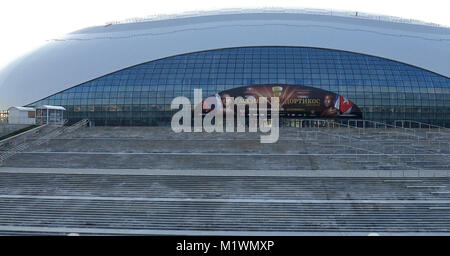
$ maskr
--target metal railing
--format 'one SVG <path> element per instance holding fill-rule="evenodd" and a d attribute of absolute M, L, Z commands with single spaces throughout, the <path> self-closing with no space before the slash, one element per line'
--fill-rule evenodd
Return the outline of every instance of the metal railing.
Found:
<path fill-rule="evenodd" d="M 297 128 L 297 138 L 304 143 L 303 147 L 311 152 L 326 155 L 330 159 L 355 162 L 359 163 L 363 168 L 416 169 L 427 168 L 450 169 L 450 135 L 444 128 L 417 122 L 419 124 L 418 129 L 408 125 L 399 126 L 368 120 L 340 120 L 318 119 L 289 119 L 281 121 L 281 125 Z"/>
<path fill-rule="evenodd" d="M 436 130 L 440 132 L 442 131 L 445 132 L 450 132 L 450 129 L 442 126 L 434 125 L 417 121 L 411 120 L 396 120 L 394 121 L 394 125 L 395 127 L 410 128 L 415 128 L 432 130 Z"/>
<path fill-rule="evenodd" d="M 118 24 L 136 23 L 143 22 L 163 20 L 169 19 L 188 18 L 203 16 L 221 15 L 230 14 L 241 14 L 264 13 L 281 13 L 304 14 L 345 17 L 355 17 L 361 19 L 384 21 L 398 23 L 421 25 L 440 27 L 447 27 L 439 24 L 412 19 L 385 15 L 368 13 L 356 11 L 345 11 L 329 9 L 321 9 L 301 8 L 297 9 L 279 8 L 266 8 L 246 9 L 234 8 L 232 9 L 224 9 L 208 11 L 193 11 L 174 14 L 162 14 L 131 18 L 119 21 L 112 21 L 105 24 L 107 26 Z"/>
<path fill-rule="evenodd" d="M 89 121 L 88 119 L 84 119 L 70 126 L 63 126 L 68 122 L 65 119 L 62 124 L 47 124 L 39 127 L 37 127 L 41 129 L 32 129 L 35 131 L 32 133 L 20 134 L 15 138 L 13 143 L 9 144 L 3 151 L 0 155 L 0 166 L 8 159 L 16 154 L 24 151 L 24 150 L 33 146 L 37 146 L 47 142 L 52 139 L 64 133 L 68 133 L 72 132 L 80 127 L 88 125 Z M 44 128 L 49 128 L 49 130 L 45 132 Z M 28 136 L 31 135 L 31 138 Z"/>

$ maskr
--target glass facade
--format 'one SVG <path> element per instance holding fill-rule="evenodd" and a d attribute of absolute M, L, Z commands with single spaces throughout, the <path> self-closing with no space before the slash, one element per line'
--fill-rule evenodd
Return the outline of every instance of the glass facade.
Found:
<path fill-rule="evenodd" d="M 193 89 L 202 88 L 204 97 L 226 90 L 243 86 L 267 84 L 302 85 L 323 89 L 346 97 L 359 106 L 365 119 L 391 123 L 393 120 L 406 119 L 450 127 L 450 78 L 445 77 L 413 66 L 377 57 L 355 53 L 335 50 L 303 47 L 243 47 L 212 50 L 179 55 L 145 63 L 118 71 L 65 90 L 33 103 L 28 106 L 55 105 L 66 107 L 65 116 L 71 123 L 87 117 L 97 125 L 168 125 L 174 112 L 170 110 L 170 104 L 174 97 L 187 96 L 193 103 Z"/>

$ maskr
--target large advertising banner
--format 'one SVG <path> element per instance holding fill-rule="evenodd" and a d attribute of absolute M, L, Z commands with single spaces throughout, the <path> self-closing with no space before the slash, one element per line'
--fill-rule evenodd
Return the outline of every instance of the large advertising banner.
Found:
<path fill-rule="evenodd" d="M 357 105 L 344 97 L 329 91 L 311 87 L 298 85 L 252 85 L 223 91 L 204 100 L 203 105 L 204 112 L 208 112 L 216 106 L 225 106 L 226 97 L 236 98 L 240 97 L 244 100 L 256 99 L 257 100 L 261 97 L 266 97 L 270 105 L 270 97 L 279 97 L 280 109 L 280 116 L 289 117 L 316 118 L 355 118 L 362 119 L 362 113 Z"/>

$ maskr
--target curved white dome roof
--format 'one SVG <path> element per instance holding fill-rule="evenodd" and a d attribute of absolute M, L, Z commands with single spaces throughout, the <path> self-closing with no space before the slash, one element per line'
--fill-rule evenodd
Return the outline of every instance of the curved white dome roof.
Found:
<path fill-rule="evenodd" d="M 281 11 L 216 13 L 208 15 L 157 20 L 92 27 L 73 32 L 60 39 L 52 41 L 31 53 L 13 62 L 0 72 L 0 109 L 5 109 L 11 106 L 25 105 L 76 85 L 130 66 L 170 56 L 198 51 L 222 48 L 249 46 L 300 46 L 336 49 L 378 56 L 406 63 L 450 77 L 450 28 L 417 24 L 408 24 L 384 20 L 304 13 L 286 10 Z"/>

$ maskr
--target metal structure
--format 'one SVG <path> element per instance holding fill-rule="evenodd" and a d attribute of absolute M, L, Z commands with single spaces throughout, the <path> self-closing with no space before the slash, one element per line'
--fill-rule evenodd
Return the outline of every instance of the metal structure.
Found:
<path fill-rule="evenodd" d="M 381 21 L 400 23 L 441 27 L 446 27 L 443 25 L 417 20 L 379 14 L 360 12 L 326 9 L 315 9 L 309 8 L 295 9 L 273 8 L 243 9 L 227 9 L 212 11 L 193 11 L 176 14 L 166 14 L 149 16 L 140 18 L 140 17 L 108 22 L 106 25 L 111 25 L 133 23 L 155 21 L 168 19 L 185 18 L 203 16 L 231 14 L 240 13 L 244 14 L 261 13 L 285 13 L 287 12 L 292 13 L 303 14 L 344 17 L 355 17 L 362 19 Z"/>

